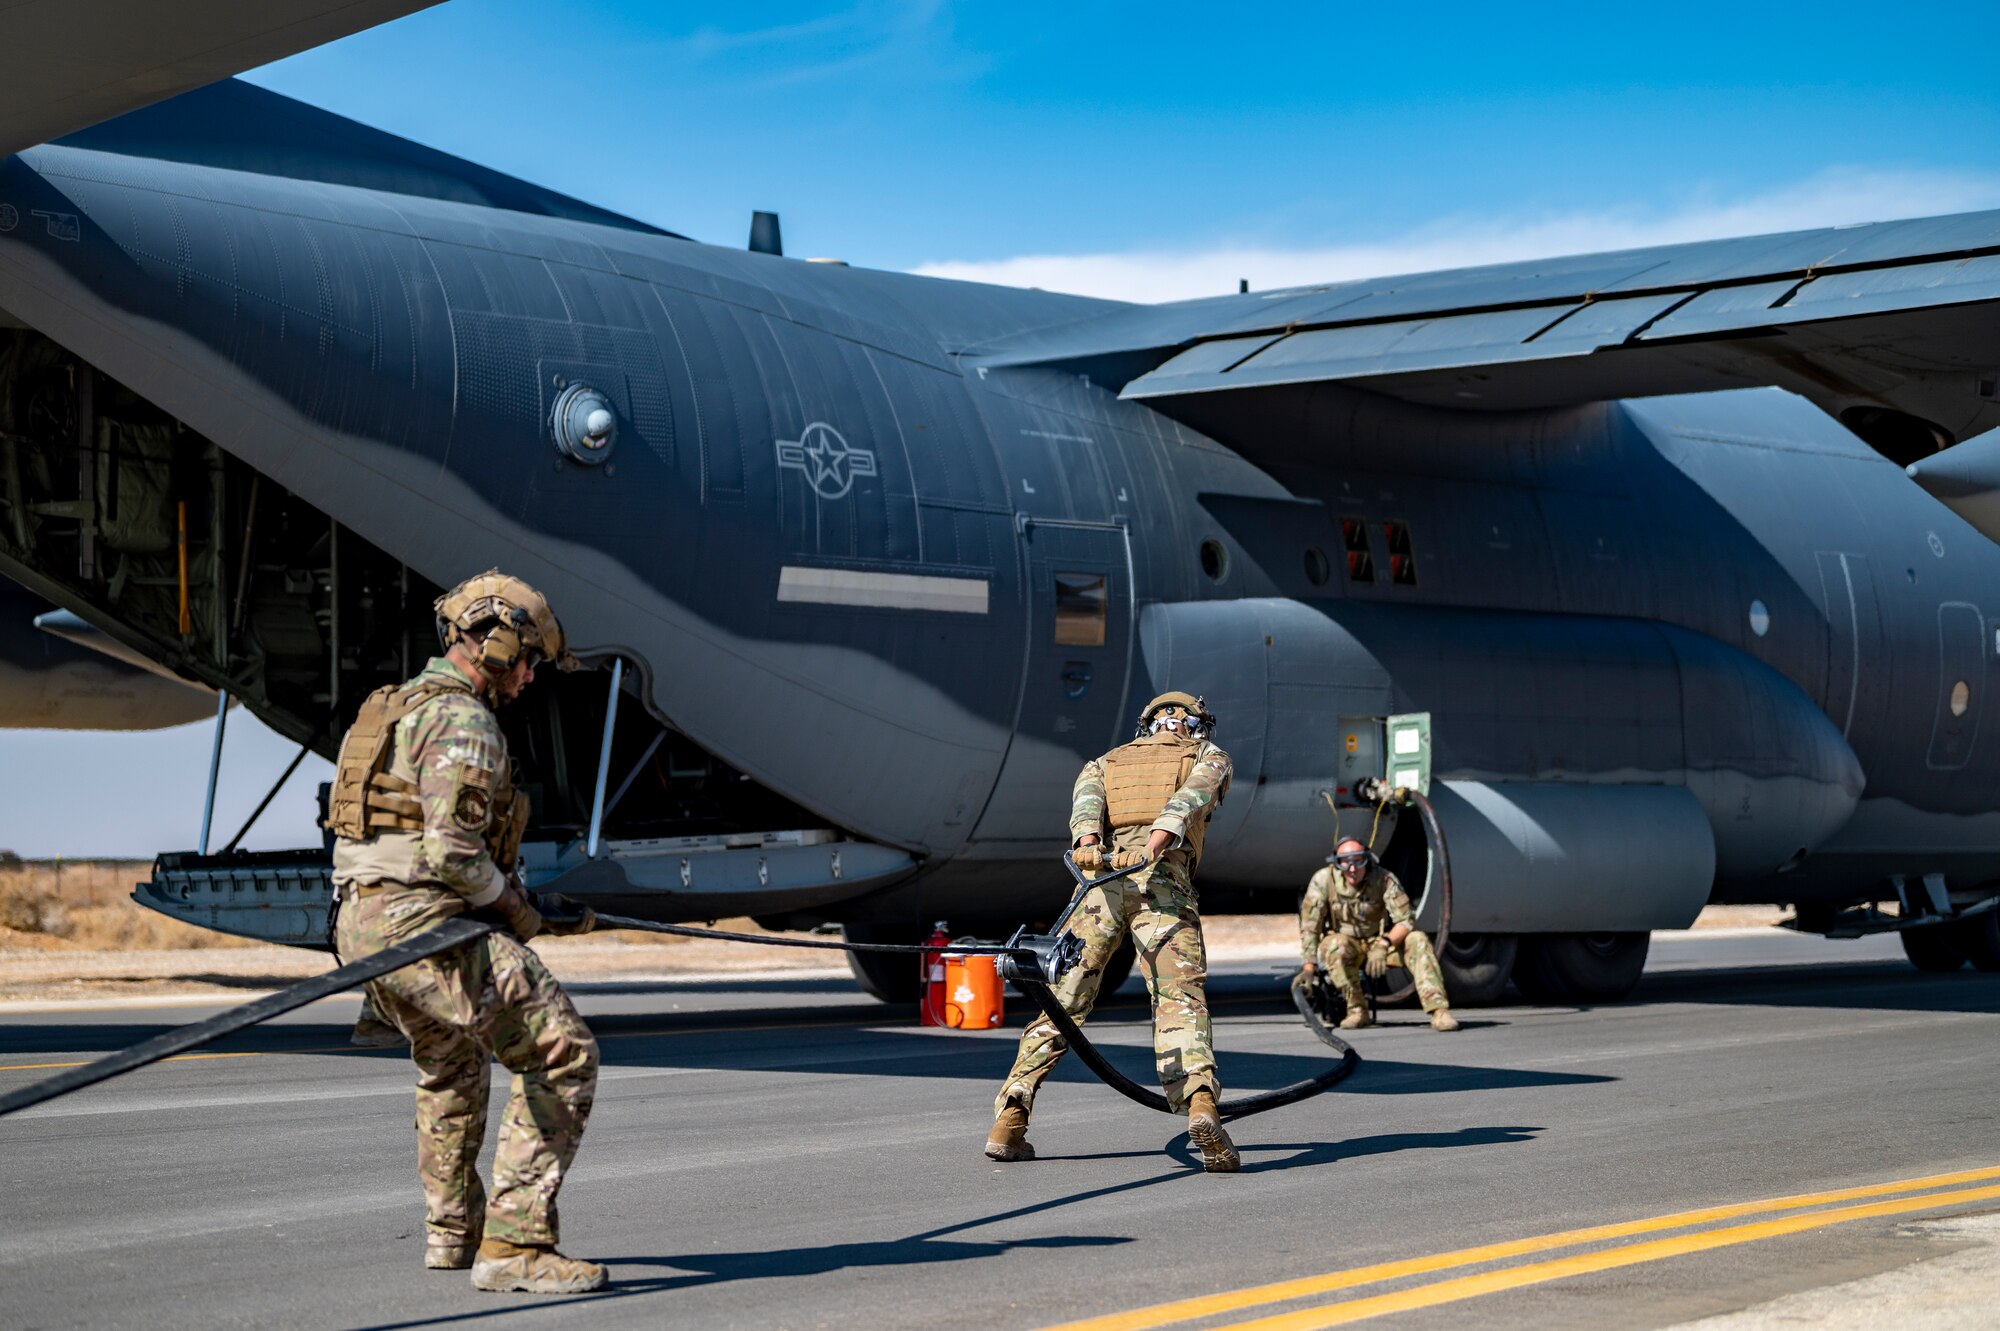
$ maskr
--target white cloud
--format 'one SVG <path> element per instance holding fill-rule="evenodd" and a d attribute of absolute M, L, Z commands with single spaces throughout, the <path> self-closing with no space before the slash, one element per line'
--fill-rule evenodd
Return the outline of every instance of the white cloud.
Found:
<path fill-rule="evenodd" d="M 1760 194 L 1730 201 L 1705 193 L 1664 211 L 1635 207 L 1537 217 L 1448 217 L 1395 238 L 1324 247 L 1291 249 L 1224 243 L 1205 249 L 1029 255 L 986 261 L 940 261 L 917 267 L 918 274 L 1147 302 L 1167 301 L 1235 292 L 1239 278 L 1260 290 L 1683 242 L 2000 208 L 2000 174 L 1836 170 Z"/>

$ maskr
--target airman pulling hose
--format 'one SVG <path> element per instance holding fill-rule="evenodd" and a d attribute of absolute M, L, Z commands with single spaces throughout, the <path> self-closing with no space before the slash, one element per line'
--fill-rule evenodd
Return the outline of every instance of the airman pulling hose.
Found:
<path fill-rule="evenodd" d="M 374 954 L 197 1023 L 174 1030 L 94 1062 L 0 1096 L 1 1116 L 171 1057 L 492 933 L 500 926 L 477 916 L 461 916 Z M 1132 1082 L 1105 1060 L 1054 998 L 1048 987 L 1081 958 L 1081 938 L 1061 929 L 1087 889 L 1139 872 L 1145 863 L 1087 881 L 1066 853 L 1065 860 L 1080 885 L 1049 935 L 1028 935 L 1023 928 L 1005 945 L 952 946 L 953 954 L 1003 957 L 1003 970 L 1029 994 L 1087 1066 L 1113 1089 L 1147 1107 L 1173 1113 L 1164 1097 Z M 940 950 L 928 944 L 872 944 L 781 938 L 669 924 L 597 913 L 598 926 L 770 946 L 861 952 L 920 954 Z M 1349 1075 L 1361 1061 L 1353 1049 L 1334 1036 L 1329 1042 L 1342 1051 L 1342 1062 L 1318 1077 L 1217 1106 L 1223 1117 L 1241 1117 L 1317 1095 Z"/>

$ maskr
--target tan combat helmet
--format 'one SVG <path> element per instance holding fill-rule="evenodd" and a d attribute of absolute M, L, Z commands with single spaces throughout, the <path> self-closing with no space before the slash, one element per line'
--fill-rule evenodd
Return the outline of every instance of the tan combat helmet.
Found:
<path fill-rule="evenodd" d="M 1216 718 L 1206 707 L 1204 699 L 1200 696 L 1177 691 L 1170 691 L 1157 696 L 1144 707 L 1138 717 L 1136 736 L 1142 738 L 1148 734 L 1152 717 L 1163 708 L 1177 704 L 1199 719 L 1201 733 L 1212 737 L 1217 724 Z"/>
<path fill-rule="evenodd" d="M 484 626 L 495 625 L 475 650 L 481 668 L 492 676 L 503 675 L 517 663 L 524 651 L 534 651 L 562 670 L 575 670 L 579 663 L 567 651 L 562 627 L 543 596 L 526 582 L 493 569 L 457 584 L 434 603 L 440 641 L 446 648 Z"/>

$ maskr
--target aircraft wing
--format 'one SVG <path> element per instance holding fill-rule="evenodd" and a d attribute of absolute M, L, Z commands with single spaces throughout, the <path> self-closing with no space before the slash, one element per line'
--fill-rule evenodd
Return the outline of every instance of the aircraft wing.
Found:
<path fill-rule="evenodd" d="M 435 0 L 107 0 L 0 0 L 0 157 L 254 67 L 291 55 L 432 5 Z"/>
<path fill-rule="evenodd" d="M 1907 434 L 1907 462 L 2000 422 L 2000 211 L 1536 261 L 1119 310 L 1000 346 L 970 349 L 982 364 L 1063 364 L 1209 431 L 1297 400 L 1319 385 L 1339 385 L 1429 406 L 1479 410 L 1543 408 L 1605 399 L 1768 385 L 1790 388 L 1816 401 L 1885 451 Z"/>

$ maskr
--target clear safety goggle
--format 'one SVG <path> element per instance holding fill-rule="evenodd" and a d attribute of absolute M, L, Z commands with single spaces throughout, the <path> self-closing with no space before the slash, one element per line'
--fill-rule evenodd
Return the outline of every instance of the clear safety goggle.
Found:
<path fill-rule="evenodd" d="M 1340 854 L 1336 856 L 1336 862 L 1342 867 L 1350 867 L 1367 864 L 1370 858 L 1368 852 L 1363 851 Z"/>

